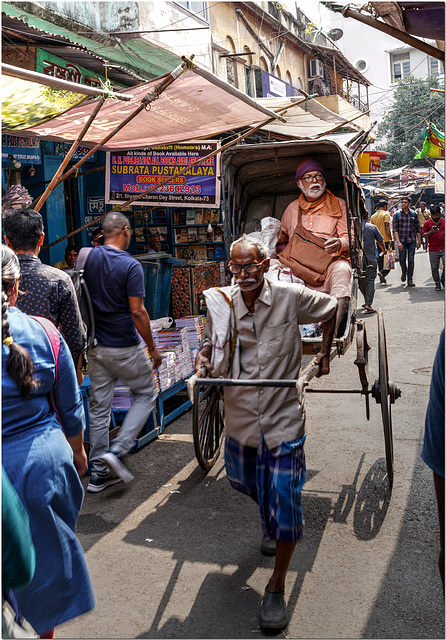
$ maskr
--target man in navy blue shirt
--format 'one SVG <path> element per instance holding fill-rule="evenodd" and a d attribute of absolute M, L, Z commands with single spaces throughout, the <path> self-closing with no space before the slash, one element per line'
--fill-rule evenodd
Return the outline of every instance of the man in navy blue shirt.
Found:
<path fill-rule="evenodd" d="M 85 271 L 85 277 L 93 307 L 97 345 L 88 350 L 89 373 L 91 382 L 90 434 L 91 443 L 90 460 L 93 469 L 87 491 L 98 492 L 120 481 L 128 482 L 134 478 L 122 460 L 123 455 L 127 453 L 150 415 L 157 395 L 152 376 L 152 369 L 140 337 L 146 344 L 155 368 L 161 364 L 161 357 L 156 348 L 151 330 L 149 317 L 144 305 L 144 279 L 142 265 L 125 251 L 130 243 L 132 230 L 128 219 L 122 213 L 110 213 L 103 221 L 104 245 L 96 247 L 91 251 Z M 109 434 L 110 414 L 115 384 L 119 380 L 130 388 L 133 398 L 133 403 L 125 418 L 117 436 L 109 447 Z"/>
<path fill-rule="evenodd" d="M 365 299 L 364 308 L 367 313 L 376 313 L 376 310 L 372 308 L 372 304 L 375 290 L 375 282 L 378 266 L 376 247 L 377 243 L 384 254 L 387 253 L 381 233 L 375 225 L 369 222 L 369 217 L 368 212 L 364 215 L 363 230 L 364 269 L 365 275 L 360 287 Z"/>

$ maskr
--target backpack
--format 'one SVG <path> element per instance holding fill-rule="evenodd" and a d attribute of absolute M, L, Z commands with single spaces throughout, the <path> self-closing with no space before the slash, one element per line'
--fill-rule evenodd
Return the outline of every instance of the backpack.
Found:
<path fill-rule="evenodd" d="M 396 214 L 397 218 L 398 222 L 399 221 L 401 214 L 401 210 L 398 210 Z M 411 214 L 413 218 L 415 218 L 416 214 L 412 209 L 409 209 L 409 213 Z"/>
<path fill-rule="evenodd" d="M 88 258 L 93 248 L 82 248 L 79 252 L 78 256 L 76 260 L 74 269 L 65 271 L 71 278 L 76 294 L 82 319 L 87 337 L 87 349 L 92 346 L 96 346 L 95 331 L 95 325 L 93 309 L 91 300 L 87 285 L 84 278 L 84 273 Z"/>

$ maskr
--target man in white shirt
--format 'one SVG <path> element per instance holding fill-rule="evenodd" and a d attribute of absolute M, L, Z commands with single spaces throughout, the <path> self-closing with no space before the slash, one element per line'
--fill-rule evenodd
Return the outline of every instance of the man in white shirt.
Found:
<path fill-rule="evenodd" d="M 298 396 L 295 388 L 247 387 L 227 386 L 224 390 L 226 433 L 225 458 L 227 476 L 232 486 L 255 500 L 259 505 L 264 537 L 261 548 L 264 555 L 276 555 L 274 571 L 267 585 L 260 610 L 260 625 L 263 630 L 276 631 L 284 628 L 288 621 L 284 595 L 285 579 L 297 540 L 303 535 L 303 520 L 300 494 L 305 480 L 305 422 L 304 399 Z M 237 283 L 224 289 L 209 289 L 205 294 L 208 311 L 203 345 L 196 358 L 196 372 L 205 367 L 212 376 L 222 356 L 214 338 L 217 327 L 223 338 L 223 345 L 233 345 L 233 349 L 224 362 L 232 363 L 231 371 L 217 370 L 226 377 L 246 379 L 297 379 L 300 373 L 302 352 L 299 325 L 314 322 L 324 322 L 324 330 L 321 350 L 315 361 L 321 365 L 319 375 L 329 374 L 330 352 L 335 327 L 337 302 L 334 297 L 300 285 L 269 281 L 264 277 L 269 267 L 266 246 L 259 240 L 244 236 L 232 244 L 229 268 Z M 225 306 L 217 304 L 219 294 L 226 299 L 228 311 L 224 312 Z M 223 323 L 227 324 L 228 341 L 224 339 Z"/>

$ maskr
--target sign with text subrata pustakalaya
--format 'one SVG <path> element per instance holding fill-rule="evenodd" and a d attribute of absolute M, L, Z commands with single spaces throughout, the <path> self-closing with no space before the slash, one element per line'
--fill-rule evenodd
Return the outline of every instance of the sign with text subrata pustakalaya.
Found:
<path fill-rule="evenodd" d="M 218 149 L 219 141 L 207 140 L 171 144 L 139 150 L 108 152 L 106 166 L 106 202 L 112 204 L 120 204 L 149 189 L 152 191 L 144 195 L 134 203 L 181 207 L 218 207 L 220 202 L 220 184 L 217 180 L 218 170 L 218 154 L 197 164 L 193 164 Z M 164 181 L 171 177 L 169 183 Z"/>

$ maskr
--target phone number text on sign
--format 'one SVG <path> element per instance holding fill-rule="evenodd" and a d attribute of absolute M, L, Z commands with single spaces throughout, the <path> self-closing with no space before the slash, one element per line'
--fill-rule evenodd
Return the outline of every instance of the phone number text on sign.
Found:
<path fill-rule="evenodd" d="M 124 152 L 107 152 L 107 180 L 106 185 L 107 203 L 120 203 L 150 189 L 150 193 L 144 195 L 134 203 L 169 204 L 176 206 L 218 206 L 220 197 L 219 185 L 217 181 L 218 169 L 217 156 L 195 163 L 217 149 L 218 141 L 206 141 L 167 145 L 146 150 L 135 150 Z M 162 184 L 170 177 L 169 182 Z M 181 175 L 175 175 L 184 170 Z"/>

